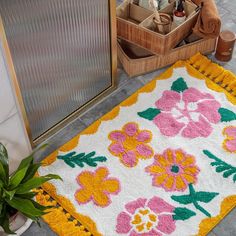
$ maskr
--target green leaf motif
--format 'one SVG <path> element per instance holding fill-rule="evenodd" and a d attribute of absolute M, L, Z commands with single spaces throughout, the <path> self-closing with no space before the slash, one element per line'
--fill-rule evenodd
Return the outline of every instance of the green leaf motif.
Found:
<path fill-rule="evenodd" d="M 233 181 L 236 182 L 236 173 L 233 178 Z"/>
<path fill-rule="evenodd" d="M 183 220 L 183 221 L 188 219 L 191 218 L 191 217 L 196 215 L 196 213 L 186 208 L 182 208 L 178 207 L 179 208 L 175 208 L 173 218 L 175 220 Z"/>
<path fill-rule="evenodd" d="M 148 109 L 142 112 L 138 112 L 138 115 L 141 117 L 151 121 L 159 114 L 162 112 L 158 109 L 154 108 L 148 108 Z"/>
<path fill-rule="evenodd" d="M 192 204 L 193 204 L 196 209 L 200 211 L 205 215 L 209 217 L 211 217 L 211 214 L 206 210 L 202 207 L 200 206 L 198 202 L 201 202 L 208 203 L 214 199 L 220 193 L 210 192 L 205 192 L 201 191 L 197 192 L 195 191 L 192 184 L 189 184 L 189 194 L 187 195 L 176 196 L 174 195 L 170 197 L 175 201 L 185 205 Z"/>
<path fill-rule="evenodd" d="M 192 196 L 188 195 L 184 195 L 178 196 L 172 195 L 174 196 L 171 196 L 172 199 L 177 202 L 181 204 L 187 205 L 188 204 L 192 203 L 193 201 L 193 200 Z"/>
<path fill-rule="evenodd" d="M 221 116 L 221 122 L 227 122 L 231 121 L 236 120 L 236 114 L 232 111 L 228 109 L 224 108 L 219 108 L 219 109 L 218 111 Z"/>
<path fill-rule="evenodd" d="M 223 175 L 224 178 L 228 178 L 229 177 L 236 172 L 235 171 L 234 169 L 229 169 L 229 170 L 224 172 Z M 236 176 L 236 175 L 235 174 L 235 176 Z"/>
<path fill-rule="evenodd" d="M 195 200 L 198 201 L 206 203 L 208 203 L 212 200 L 218 195 L 219 195 L 219 193 L 211 192 L 207 192 L 199 191 L 201 192 L 196 192 L 195 195 Z"/>
<path fill-rule="evenodd" d="M 233 166 L 223 161 L 219 158 L 214 155 L 209 151 L 207 150 L 203 150 L 203 153 L 209 158 L 214 160 L 215 161 L 211 162 L 211 166 L 215 166 L 216 168 L 216 172 L 219 173 L 223 172 L 223 177 L 226 178 L 227 178 L 233 175 L 233 181 L 236 182 L 236 167 Z"/>
<path fill-rule="evenodd" d="M 186 83 L 182 77 L 179 78 L 175 81 L 173 83 L 171 87 L 171 90 L 175 91 L 179 93 L 184 91 L 184 90 L 188 89 L 188 87 Z"/>
<path fill-rule="evenodd" d="M 66 164 L 75 169 L 76 165 L 82 168 L 83 168 L 86 163 L 88 166 L 95 167 L 97 166 L 97 162 L 103 162 L 107 161 L 107 158 L 103 156 L 100 156 L 94 157 L 96 153 L 94 151 L 87 154 L 83 153 L 76 154 L 76 152 L 71 152 L 65 155 L 59 155 L 57 158 L 64 161 Z"/>
<path fill-rule="evenodd" d="M 222 166 L 217 166 L 216 168 L 216 172 L 219 173 L 229 169 L 230 167 L 226 165 L 220 165 Z"/>

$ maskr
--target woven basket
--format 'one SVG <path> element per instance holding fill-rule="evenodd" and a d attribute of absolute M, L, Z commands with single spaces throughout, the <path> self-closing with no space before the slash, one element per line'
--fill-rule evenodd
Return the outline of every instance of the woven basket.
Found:
<path fill-rule="evenodd" d="M 198 52 L 204 54 L 208 54 L 214 51 L 215 49 L 217 39 L 202 39 L 171 50 L 168 54 L 164 55 L 153 55 L 148 51 L 141 48 L 135 45 L 123 40 L 118 40 L 118 57 L 123 67 L 127 74 L 131 77 L 147 73 L 158 69 L 174 63 L 179 60 L 185 60 L 189 58 Z"/>
<path fill-rule="evenodd" d="M 189 0 L 186 0 L 185 5 L 185 9 L 187 17 L 186 21 L 182 24 L 171 31 L 165 35 L 155 32 L 155 26 L 153 22 L 155 15 L 152 11 L 148 10 L 137 5 L 129 2 L 129 0 L 125 0 L 122 4 L 118 6 L 116 11 L 117 17 L 117 32 L 118 38 L 126 40 L 151 52 L 158 55 L 168 53 L 172 49 L 188 35 L 191 33 L 192 29 L 196 22 L 199 12 L 196 12 L 197 6 Z M 161 10 L 162 13 L 172 14 L 175 6 L 175 2 L 171 2 L 168 6 Z"/>

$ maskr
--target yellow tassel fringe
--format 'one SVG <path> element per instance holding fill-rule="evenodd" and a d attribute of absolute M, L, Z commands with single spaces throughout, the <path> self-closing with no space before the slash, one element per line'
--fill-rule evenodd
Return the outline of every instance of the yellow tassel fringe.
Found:
<path fill-rule="evenodd" d="M 38 192 L 38 193 L 36 197 L 37 202 L 44 206 L 52 206 L 53 208 L 47 211 L 49 212 L 43 216 L 43 220 L 47 223 L 54 232 L 61 236 L 91 236 L 91 234 L 88 230 L 87 232 L 85 228 L 83 225 L 79 225 L 78 221 L 74 219 L 75 220 L 70 220 L 71 216 L 68 212 L 67 214 L 62 207 L 56 207 L 58 203 L 54 200 L 50 201 L 50 196 L 47 194 L 41 189 L 36 191 Z"/>
<path fill-rule="evenodd" d="M 140 93 L 148 93 L 153 91 L 158 83 L 158 80 L 164 80 L 171 77 L 175 68 L 185 67 L 190 75 L 201 80 L 205 80 L 207 87 L 215 91 L 224 93 L 229 101 L 235 105 L 236 105 L 236 76 L 231 72 L 212 62 L 207 58 L 198 53 L 186 61 L 178 61 L 157 78 L 152 81 L 137 91 L 127 99 L 117 106 L 111 111 L 103 116 L 83 131 L 50 155 L 42 162 L 44 166 L 52 164 L 56 159 L 59 151 L 64 152 L 70 151 L 78 145 L 80 136 L 90 134 L 96 133 L 101 123 L 115 118 L 119 113 L 121 107 L 130 106 L 136 102 Z M 43 190 L 40 190 L 37 197 L 37 201 L 43 205 L 51 205 L 55 206 L 59 203 L 60 207 L 53 208 L 50 212 L 43 217 L 43 218 L 56 233 L 61 236 L 83 236 L 88 235 L 101 236 L 96 227 L 96 224 L 88 217 L 77 213 L 72 203 L 64 197 L 57 194 L 56 189 L 52 184 L 47 183 L 42 186 Z M 215 217 L 205 219 L 200 223 L 198 236 L 205 236 L 234 208 L 236 207 L 236 195 L 234 196 L 229 196 L 222 201 L 220 213 Z M 51 196 L 55 200 L 49 201 Z M 48 193 L 50 195 L 45 195 L 44 191 Z M 71 216 L 74 220 L 70 220 Z M 79 221 L 82 225 L 78 225 Z"/>

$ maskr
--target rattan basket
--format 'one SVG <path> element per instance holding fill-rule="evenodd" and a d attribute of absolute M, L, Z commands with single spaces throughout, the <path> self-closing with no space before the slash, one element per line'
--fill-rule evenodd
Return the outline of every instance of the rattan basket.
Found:
<path fill-rule="evenodd" d="M 127 74 L 131 77 L 147 73 L 158 69 L 174 63 L 179 60 L 185 60 L 189 58 L 198 52 L 204 54 L 208 54 L 214 51 L 215 49 L 217 39 L 202 39 L 188 44 L 171 50 L 168 54 L 164 55 L 154 55 L 150 54 L 150 52 L 139 47 L 124 40 L 118 40 L 118 57 L 123 67 Z"/>
<path fill-rule="evenodd" d="M 192 29 L 196 22 L 199 13 L 197 6 L 189 0 L 186 0 L 185 5 L 185 9 L 187 17 L 186 21 L 182 24 L 175 28 L 165 35 L 155 32 L 155 29 L 153 21 L 155 14 L 151 11 L 141 7 L 133 3 L 130 3 L 130 0 L 125 0 L 122 4 L 118 6 L 116 11 L 117 17 L 117 32 L 118 38 L 126 40 L 147 50 L 158 55 L 168 53 L 172 49 L 188 35 L 189 35 Z M 175 6 L 175 2 L 171 2 L 168 6 L 161 10 L 162 13 L 172 14 Z"/>

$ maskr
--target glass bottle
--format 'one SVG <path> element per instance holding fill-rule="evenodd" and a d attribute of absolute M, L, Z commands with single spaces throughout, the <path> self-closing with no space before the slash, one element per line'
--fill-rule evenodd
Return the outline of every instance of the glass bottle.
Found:
<path fill-rule="evenodd" d="M 177 5 L 177 9 L 174 11 L 173 16 L 173 21 L 176 26 L 178 26 L 183 23 L 186 19 L 186 14 L 184 8 L 183 0 L 178 0 Z"/>

